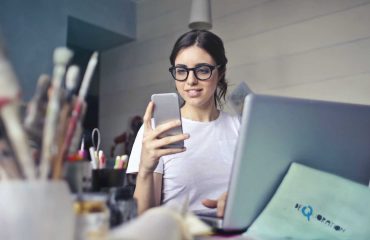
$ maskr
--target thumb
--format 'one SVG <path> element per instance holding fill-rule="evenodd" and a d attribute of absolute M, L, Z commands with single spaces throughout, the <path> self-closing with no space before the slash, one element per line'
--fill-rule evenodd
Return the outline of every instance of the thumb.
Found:
<path fill-rule="evenodd" d="M 204 199 L 203 201 L 202 199 L 202 204 L 207 207 L 210 208 L 217 208 L 217 202 L 216 200 L 208 199 Z"/>

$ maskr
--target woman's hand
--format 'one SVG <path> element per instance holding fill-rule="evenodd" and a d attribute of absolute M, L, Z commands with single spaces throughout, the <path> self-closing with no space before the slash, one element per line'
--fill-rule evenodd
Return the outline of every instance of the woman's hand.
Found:
<path fill-rule="evenodd" d="M 224 210 L 226 205 L 227 197 L 227 192 L 224 192 L 219 198 L 215 200 L 209 199 L 202 200 L 202 204 L 207 207 L 210 208 L 217 208 L 217 217 L 223 217 L 224 215 Z"/>
<path fill-rule="evenodd" d="M 158 126 L 154 129 L 152 127 L 151 122 L 154 105 L 154 103 L 150 102 L 147 107 L 145 114 L 143 118 L 144 130 L 142 146 L 140 167 L 140 171 L 146 173 L 153 173 L 158 164 L 160 157 L 167 155 L 178 153 L 185 151 L 185 148 L 162 148 L 168 145 L 189 138 L 189 134 L 181 134 L 173 136 L 166 136 L 168 137 L 159 138 L 164 132 L 172 128 L 178 127 L 182 124 L 179 120 L 175 120 Z"/>

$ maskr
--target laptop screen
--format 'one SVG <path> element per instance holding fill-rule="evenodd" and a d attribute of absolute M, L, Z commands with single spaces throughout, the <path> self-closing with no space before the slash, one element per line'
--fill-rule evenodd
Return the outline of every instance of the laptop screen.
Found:
<path fill-rule="evenodd" d="M 236 229 L 247 228 L 257 217 L 270 200 L 292 162 L 298 162 L 310 167 L 329 172 L 363 184 L 368 184 L 370 177 L 370 106 L 272 96 L 252 94 L 246 97 L 244 107 L 241 128 L 232 171 L 228 197 L 223 224 L 225 229 Z"/>

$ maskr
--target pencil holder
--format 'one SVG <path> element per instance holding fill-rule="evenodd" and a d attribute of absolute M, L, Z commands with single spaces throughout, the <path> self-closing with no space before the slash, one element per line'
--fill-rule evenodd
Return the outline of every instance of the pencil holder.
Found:
<path fill-rule="evenodd" d="M 72 198 L 66 183 L 62 181 L 4 181 L 0 183 L 0 224 L 1 228 L 0 233 L 0 239 L 4 239 L 21 240 L 25 239 L 34 240 L 72 240 L 74 236 L 75 216 L 73 210 L 73 205 Z"/>
<path fill-rule="evenodd" d="M 65 170 L 64 168 L 65 173 L 64 175 L 70 188 L 71 192 L 76 193 L 87 192 L 91 191 L 92 183 L 92 170 L 91 165 L 89 161 L 78 161 L 74 162 L 67 162 L 65 165 Z"/>
<path fill-rule="evenodd" d="M 115 187 L 122 187 L 124 183 L 125 170 L 121 169 L 94 169 L 92 173 L 92 189 L 94 192 L 103 191 L 109 191 L 110 188 Z"/>

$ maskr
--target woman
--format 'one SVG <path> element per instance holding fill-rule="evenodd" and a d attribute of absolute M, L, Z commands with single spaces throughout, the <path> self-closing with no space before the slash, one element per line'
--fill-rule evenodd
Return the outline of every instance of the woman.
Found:
<path fill-rule="evenodd" d="M 227 60 L 222 40 L 212 32 L 201 30 L 193 30 L 182 35 L 176 42 L 170 56 L 170 62 L 172 66 L 169 70 L 176 81 L 176 89 L 185 102 L 181 108 L 182 122 L 184 134 L 159 139 L 160 134 L 167 130 L 180 125 L 180 123 L 175 121 L 164 124 L 153 130 L 151 123 L 152 113 L 155 106 L 150 101 L 144 116 L 144 124 L 137 135 L 131 155 L 127 172 L 132 173 L 138 172 L 135 193 L 138 203 L 139 214 L 150 208 L 161 204 L 182 205 L 185 199 L 189 199 L 189 210 L 199 214 L 223 216 L 223 211 L 226 199 L 226 194 L 236 141 L 240 124 L 239 118 L 219 110 L 221 103 L 225 98 L 227 87 L 225 76 Z M 163 146 L 185 139 L 185 149 L 162 149 Z"/>

